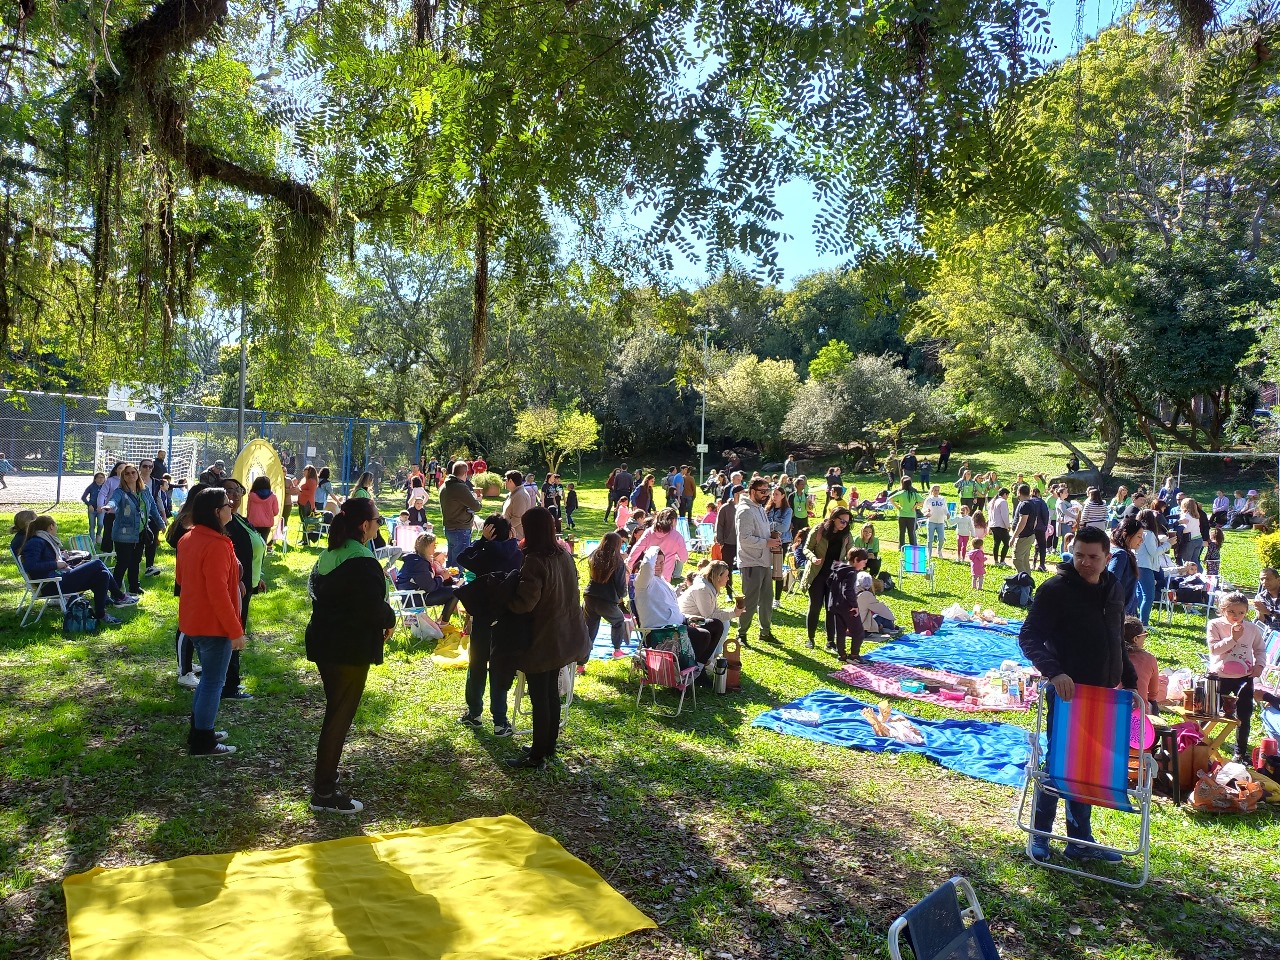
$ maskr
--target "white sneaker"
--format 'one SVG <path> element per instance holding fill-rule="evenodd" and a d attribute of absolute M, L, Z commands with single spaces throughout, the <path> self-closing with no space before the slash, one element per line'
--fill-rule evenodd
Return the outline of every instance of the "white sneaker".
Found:
<path fill-rule="evenodd" d="M 772 605 L 774 609 L 780 609 L 782 603 L 778 600 L 774 600 Z"/>
<path fill-rule="evenodd" d="M 148 567 L 145 571 L 145 576 L 155 576 L 161 573 L 162 571 L 160 567 L 156 565 Z"/>
<path fill-rule="evenodd" d="M 189 672 L 179 676 L 177 680 L 178 685 L 190 689 L 195 689 L 199 684 L 199 680 L 193 672 Z"/>

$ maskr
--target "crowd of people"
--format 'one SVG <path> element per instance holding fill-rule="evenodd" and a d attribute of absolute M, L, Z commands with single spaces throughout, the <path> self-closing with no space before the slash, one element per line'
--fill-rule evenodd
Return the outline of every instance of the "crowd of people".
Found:
<path fill-rule="evenodd" d="M 636 475 L 623 463 L 609 474 L 604 519 L 614 523 L 587 558 L 585 584 L 580 583 L 573 542 L 578 491 L 555 474 L 504 473 L 502 505 L 487 512 L 488 464 L 481 459 L 426 460 L 395 472 L 394 483 L 405 503 L 398 522 L 412 532 L 396 570 L 374 555 L 387 530 L 376 500 L 386 469 L 371 462 L 345 497 L 336 493 L 329 470 L 305 463 L 279 496 L 263 476 L 246 488 L 216 460 L 189 491 L 163 473 L 163 455 L 97 475 L 82 497 L 100 550 L 115 552 L 114 570 L 93 558 L 68 558 L 53 520 L 24 510 L 15 516 L 12 548 L 30 578 L 60 576 L 64 590 L 91 592 L 98 621 L 119 623 L 105 608 L 136 606 L 144 575 L 156 574 L 156 544 L 163 535 L 175 551 L 179 621 L 175 641 L 179 684 L 194 690 L 187 746 L 193 756 L 221 757 L 236 752 L 216 723 L 221 702 L 245 699 L 239 661 L 249 624 L 251 598 L 266 589 L 264 558 L 295 508 L 304 525 L 323 517 L 328 537 L 307 581 L 312 610 L 306 631 L 306 655 L 316 664 L 326 697 L 310 803 L 315 811 L 353 813 L 364 808 L 338 781 L 338 762 L 371 666 L 379 664 L 396 621 L 394 591 L 411 591 L 446 622 L 463 611 L 470 655 L 461 724 L 481 727 L 486 689 L 495 735 L 512 736 L 506 703 L 518 670 L 524 673 L 535 728 L 529 748 L 507 761 L 519 768 L 540 768 L 557 750 L 562 672 L 585 663 L 602 623 L 619 658 L 634 628 L 710 682 L 712 665 L 731 636 L 742 645 L 777 644 L 772 615 L 793 582 L 805 597 L 805 646 L 814 649 L 821 624 L 827 653 L 843 662 L 858 662 L 866 638 L 885 640 L 901 632 L 882 596 L 892 585 L 875 519 L 895 519 L 898 544 L 915 546 L 921 528 L 930 557 L 944 560 L 954 530 L 954 560 L 970 565 L 972 588 L 981 591 L 988 562 L 1027 574 L 1060 553 L 1052 587 L 1041 586 L 1025 638 L 1095 587 L 1104 593 L 1107 636 L 1128 636 L 1114 683 L 1129 682 L 1155 598 L 1171 579 L 1216 574 L 1225 527 L 1257 514 L 1256 490 L 1237 502 L 1220 494 L 1208 512 L 1169 479 L 1157 493 L 1120 487 L 1109 500 L 1094 486 L 1081 497 L 1039 475 L 1010 481 L 960 465 L 949 497 L 937 479 L 948 467 L 949 443 L 934 470 L 911 449 L 899 460 L 896 488 L 867 499 L 833 466 L 815 491 L 792 456 L 773 474 L 748 476 L 732 462 L 699 485 L 688 465 Z M 1263 628 L 1280 627 L 1280 575 L 1268 570 L 1253 601 L 1228 596 L 1210 630 L 1211 657 L 1243 665 L 1235 687 L 1241 711 L 1251 712 L 1259 644 L 1240 607 L 1253 608 Z M 1041 638 L 1031 658 L 1050 680 L 1057 674 L 1044 651 L 1055 643 Z M 444 539 L 424 519 L 432 495 L 438 499 Z M 689 544 L 695 528 L 707 551 L 694 568 Z M 699 488 L 705 493 L 705 513 L 693 517 Z M 1242 712 L 1240 749 L 1248 742 L 1248 720 Z M 1131 624 L 1112 623 L 1112 604 Z M 1077 670 L 1079 678 L 1115 670 Z"/>

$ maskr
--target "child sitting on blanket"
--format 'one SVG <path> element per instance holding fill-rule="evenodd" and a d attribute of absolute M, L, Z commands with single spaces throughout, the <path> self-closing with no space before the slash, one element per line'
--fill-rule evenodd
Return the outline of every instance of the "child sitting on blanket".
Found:
<path fill-rule="evenodd" d="M 969 550 L 967 558 L 971 568 L 971 587 L 975 590 L 982 590 L 985 572 L 986 556 L 983 550 L 983 540 L 980 536 L 973 540 L 973 548 Z"/>
<path fill-rule="evenodd" d="M 881 634 L 895 636 L 902 631 L 895 624 L 892 611 L 874 594 L 873 579 L 870 573 L 864 572 L 857 574 L 857 597 L 859 609 L 865 633 L 870 636 Z"/>

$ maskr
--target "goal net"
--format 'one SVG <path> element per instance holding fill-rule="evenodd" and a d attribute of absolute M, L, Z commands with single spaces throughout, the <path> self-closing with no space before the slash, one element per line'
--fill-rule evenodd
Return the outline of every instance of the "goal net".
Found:
<path fill-rule="evenodd" d="M 136 464 L 142 459 L 154 457 L 157 451 L 165 450 L 167 462 L 165 471 L 171 475 L 174 481 L 190 480 L 196 476 L 196 463 L 198 448 L 197 438 L 188 437 L 166 437 L 158 435 L 125 434 L 99 431 L 96 435 L 95 450 L 95 469 L 107 473 L 119 460 Z"/>

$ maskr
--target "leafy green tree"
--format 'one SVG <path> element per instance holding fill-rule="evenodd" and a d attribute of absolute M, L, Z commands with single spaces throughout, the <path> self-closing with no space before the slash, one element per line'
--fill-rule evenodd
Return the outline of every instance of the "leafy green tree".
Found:
<path fill-rule="evenodd" d="M 759 359 L 753 355 L 741 355 L 725 373 L 711 381 L 708 393 L 708 416 L 715 418 L 723 432 L 752 441 L 766 457 L 781 453 L 783 424 L 800 388 L 800 381 L 793 363 L 788 360 Z"/>
<path fill-rule="evenodd" d="M 808 369 L 810 380 L 819 383 L 837 380 L 854 361 L 854 356 L 847 344 L 839 340 L 833 340 L 822 347 L 809 364 Z"/>
<path fill-rule="evenodd" d="M 570 455 L 595 449 L 599 438 L 599 426 L 594 416 L 589 413 L 573 410 L 558 410 L 553 407 L 540 407 L 522 410 L 516 417 L 515 430 L 518 437 L 538 451 L 544 460 L 550 473 L 558 473 L 562 462 Z"/>

